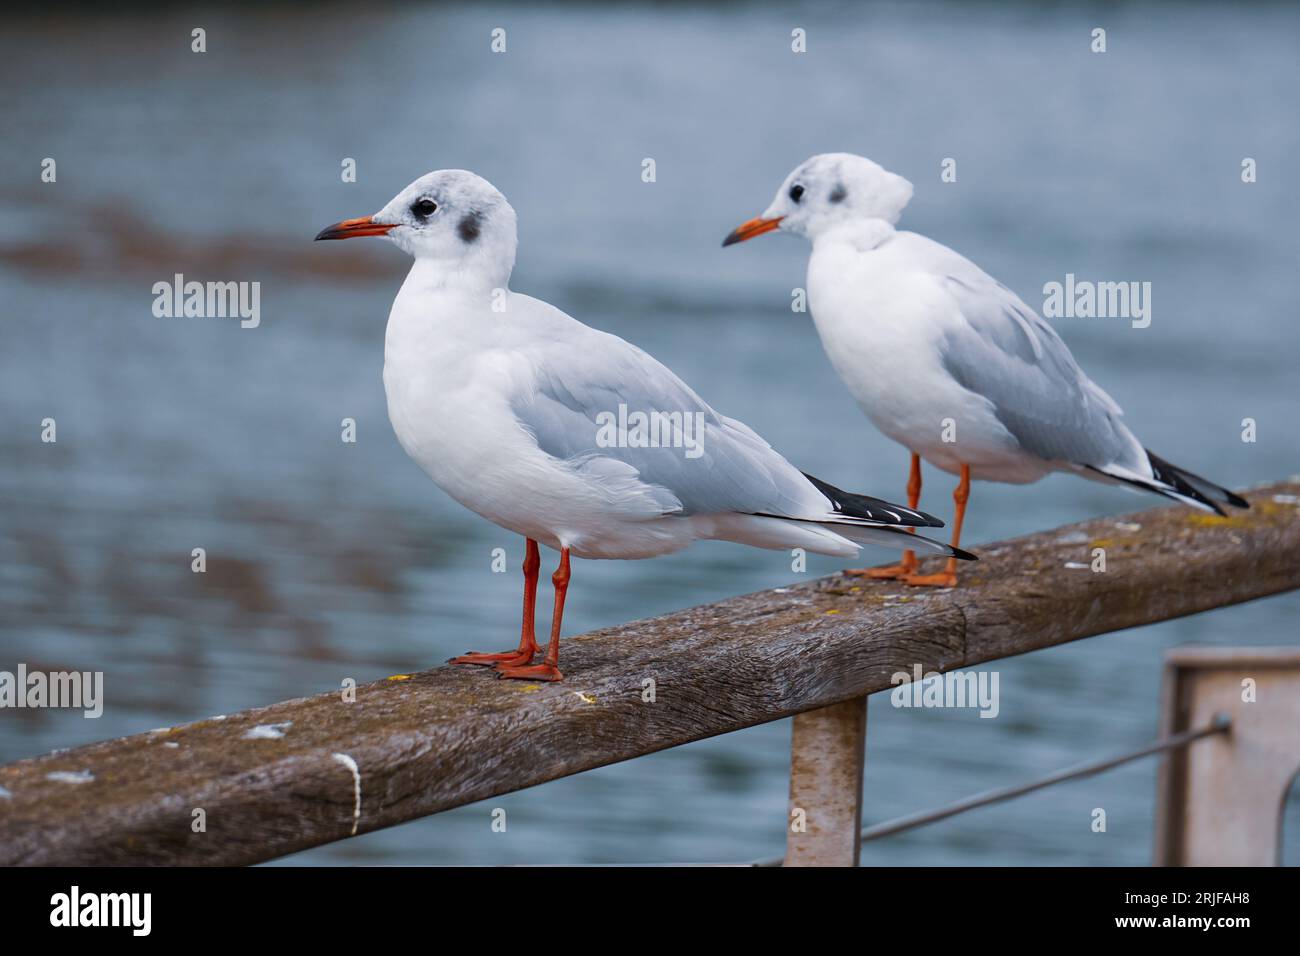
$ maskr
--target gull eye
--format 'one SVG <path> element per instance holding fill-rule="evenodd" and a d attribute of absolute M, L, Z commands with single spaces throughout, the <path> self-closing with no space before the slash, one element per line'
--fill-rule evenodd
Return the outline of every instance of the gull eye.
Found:
<path fill-rule="evenodd" d="M 431 215 L 437 210 L 438 206 L 436 202 L 428 198 L 421 198 L 411 205 L 411 210 L 417 217 L 426 218 Z"/>
<path fill-rule="evenodd" d="M 796 184 L 791 187 L 788 194 L 790 199 L 796 203 L 799 203 L 805 191 L 803 186 L 799 184 Z"/>

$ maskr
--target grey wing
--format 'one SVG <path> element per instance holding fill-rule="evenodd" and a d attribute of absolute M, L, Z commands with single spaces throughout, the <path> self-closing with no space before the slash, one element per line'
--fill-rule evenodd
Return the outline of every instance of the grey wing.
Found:
<path fill-rule="evenodd" d="M 511 405 L 520 422 L 534 434 L 541 449 L 552 456 L 589 470 L 636 474 L 640 481 L 666 493 L 658 496 L 666 512 L 682 514 L 747 513 L 809 518 L 826 516 L 829 503 L 801 473 L 744 424 L 718 414 L 670 370 L 642 350 L 617 337 L 588 328 L 579 343 L 536 345 L 530 363 L 536 376 L 532 388 L 519 391 Z M 620 407 L 626 416 L 658 414 L 660 447 L 635 447 L 636 427 L 619 434 Z"/>
<path fill-rule="evenodd" d="M 965 320 L 950 331 L 942 345 L 945 369 L 965 388 L 989 400 L 997 417 L 1025 450 L 1045 460 L 1072 462 L 1096 467 L 1135 460 L 1142 454 L 1141 446 L 1122 421 L 1122 411 L 1110 396 L 1087 377 L 1055 330 L 1011 291 L 968 262 L 969 268 L 941 277 Z"/>

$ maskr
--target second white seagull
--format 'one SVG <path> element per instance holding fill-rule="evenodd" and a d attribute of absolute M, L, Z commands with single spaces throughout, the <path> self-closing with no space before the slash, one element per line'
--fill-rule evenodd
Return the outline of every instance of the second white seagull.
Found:
<path fill-rule="evenodd" d="M 912 195 L 912 183 L 863 157 L 842 152 L 813 156 L 790 173 L 763 216 L 745 222 L 724 239 L 724 247 L 776 230 L 806 237 L 813 244 L 807 274 L 808 305 L 828 358 L 867 416 L 883 433 L 911 450 L 909 505 L 918 507 L 921 485 L 920 459 L 958 476 L 952 544 L 959 544 L 971 478 L 1019 484 L 1033 482 L 1053 471 L 1070 471 L 1087 478 L 1143 489 L 1222 515 L 1222 505 L 1249 507 L 1241 497 L 1148 451 L 1123 421 L 1120 406 L 1083 372 L 1056 331 L 1013 292 L 953 250 L 924 236 L 894 228 Z M 957 581 L 955 561 L 937 574 L 920 575 L 914 553 L 907 552 L 898 566 L 852 572 L 919 585 L 952 587 Z"/>
<path fill-rule="evenodd" d="M 462 505 L 526 539 L 523 622 L 519 647 L 511 652 L 464 654 L 453 662 L 495 666 L 501 677 L 559 681 L 558 646 L 571 557 L 633 559 L 668 554 L 701 539 L 721 539 L 769 549 L 801 549 L 834 556 L 854 556 L 862 544 L 917 548 L 963 558 L 974 556 L 907 531 L 943 523 L 914 509 L 841 490 L 799 471 L 743 423 L 716 413 L 668 368 L 625 340 L 586 326 L 546 302 L 508 290 L 517 244 L 516 213 L 496 187 L 467 170 L 441 170 L 417 179 L 373 216 L 346 220 L 322 230 L 317 240 L 383 235 L 416 259 L 388 315 L 383 375 L 391 423 L 403 448 L 441 488 Z M 560 550 L 550 642 L 542 663 L 531 663 L 538 649 L 533 628 L 540 544 Z"/>

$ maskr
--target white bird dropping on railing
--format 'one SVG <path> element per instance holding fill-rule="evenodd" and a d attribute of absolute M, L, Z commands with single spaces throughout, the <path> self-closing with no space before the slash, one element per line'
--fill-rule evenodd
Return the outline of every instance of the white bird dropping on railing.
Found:
<path fill-rule="evenodd" d="M 352 774 L 354 794 L 354 804 L 351 835 L 355 836 L 358 830 L 362 807 L 362 779 L 356 759 L 345 753 L 335 753 L 331 755 L 335 761 L 349 770 Z"/>
<path fill-rule="evenodd" d="M 800 472 L 743 423 L 716 413 L 668 368 L 619 337 L 587 327 L 551 305 L 508 289 L 516 248 L 516 214 L 503 195 L 486 180 L 464 170 L 442 170 L 416 180 L 373 216 L 342 221 L 320 232 L 318 240 L 384 235 L 416 259 L 392 307 L 386 333 L 384 379 L 391 421 L 401 445 L 438 485 L 464 506 L 527 539 L 523 634 L 516 652 L 463 655 L 454 662 L 496 666 L 500 677 L 559 681 L 558 644 L 571 555 L 592 558 L 645 558 L 677 551 L 700 539 L 721 539 L 772 549 L 797 549 L 853 557 L 864 543 L 922 548 L 961 557 L 971 556 L 907 531 L 943 523 L 925 514 L 878 499 L 847 493 Z M 538 542 L 560 551 L 550 643 L 543 663 L 531 664 L 537 649 L 532 623 L 539 565 Z"/>

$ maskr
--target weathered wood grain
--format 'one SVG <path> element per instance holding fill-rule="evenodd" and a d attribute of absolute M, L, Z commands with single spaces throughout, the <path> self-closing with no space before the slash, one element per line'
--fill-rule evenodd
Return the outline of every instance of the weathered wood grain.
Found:
<path fill-rule="evenodd" d="M 867 698 L 859 697 L 794 715 L 791 730 L 791 767 L 785 855 L 783 865 L 790 867 L 815 866 L 856 867 L 859 862 L 864 768 L 866 745 Z"/>
<path fill-rule="evenodd" d="M 354 760 L 362 779 L 358 832 L 366 832 L 549 780 L 888 688 L 896 671 L 952 669 L 1300 587 L 1300 479 L 1251 492 L 1252 510 L 1221 519 L 1177 506 L 1095 521 L 977 548 L 981 562 L 964 566 L 960 589 L 934 592 L 838 576 L 749 595 L 567 639 L 562 659 L 567 682 L 549 685 L 499 681 L 485 669 L 444 667 L 359 687 L 355 703 L 344 703 L 338 691 L 26 760 L 0 769 L 0 864 L 247 864 L 348 837 L 354 827 L 354 776 L 342 754 Z M 292 722 L 280 739 L 248 739 L 252 727 Z M 63 771 L 92 773 L 94 781 L 72 784 L 47 775 Z M 1106 549 L 1106 573 L 1089 570 L 1094 547 Z M 206 810 L 206 833 L 190 828 L 195 807 Z M 645 680 L 654 680 L 654 702 L 643 702 Z"/>

